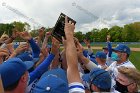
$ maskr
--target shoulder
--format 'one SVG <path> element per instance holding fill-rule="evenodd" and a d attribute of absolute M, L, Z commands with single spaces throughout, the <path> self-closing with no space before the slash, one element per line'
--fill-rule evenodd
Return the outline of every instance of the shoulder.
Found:
<path fill-rule="evenodd" d="M 121 65 L 119 66 L 131 67 L 131 68 L 135 68 L 135 66 L 131 63 L 133 62 L 128 61 L 126 62 L 125 62 Z"/>

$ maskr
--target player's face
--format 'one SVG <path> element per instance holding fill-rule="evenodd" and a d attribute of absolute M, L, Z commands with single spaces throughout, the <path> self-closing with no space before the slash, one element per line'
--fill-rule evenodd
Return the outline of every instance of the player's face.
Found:
<path fill-rule="evenodd" d="M 128 91 L 131 93 L 133 93 L 137 91 L 137 85 L 134 81 L 129 78 L 128 78 L 124 75 L 120 73 L 118 73 L 116 80 L 117 81 L 121 84 L 127 87 Z"/>
<path fill-rule="evenodd" d="M 109 50 L 105 49 L 102 51 L 105 52 L 107 54 L 109 52 L 107 51 Z"/>
<path fill-rule="evenodd" d="M 122 61 L 120 60 L 124 59 L 125 56 L 123 55 L 126 54 L 118 51 L 115 51 L 115 53 L 117 53 L 119 61 Z"/>
<path fill-rule="evenodd" d="M 130 83 L 128 79 L 126 76 L 120 73 L 119 72 L 116 79 L 120 84 L 125 85 L 131 84 Z"/>

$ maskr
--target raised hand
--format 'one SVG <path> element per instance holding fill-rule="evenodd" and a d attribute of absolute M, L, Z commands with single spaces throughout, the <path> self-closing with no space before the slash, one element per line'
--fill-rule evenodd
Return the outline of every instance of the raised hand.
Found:
<path fill-rule="evenodd" d="M 13 30 L 11 38 L 14 39 L 17 37 L 18 37 L 19 33 L 17 30 L 18 29 L 13 29 L 12 32 Z"/>
<path fill-rule="evenodd" d="M 39 36 L 42 37 L 43 37 L 45 30 L 45 28 L 43 27 L 39 29 Z"/>
<path fill-rule="evenodd" d="M 52 38 L 52 46 L 51 51 L 55 56 L 58 52 L 58 50 L 60 46 L 59 43 L 60 45 L 59 41 L 54 38 Z"/>
<path fill-rule="evenodd" d="M 73 43 L 74 41 L 73 42 L 74 38 L 73 36 L 75 27 L 74 22 L 73 24 L 70 20 L 69 23 L 66 15 L 65 20 L 65 25 L 64 30 L 66 38 L 66 41 L 63 36 L 62 38 L 62 41 L 65 49 L 66 47 L 68 42 L 72 40 Z"/>
<path fill-rule="evenodd" d="M 9 58 L 9 54 L 8 50 L 4 49 L 1 50 L 0 48 L 0 65 L 2 62 L 3 61 Z"/>
<path fill-rule="evenodd" d="M 65 25 L 64 29 L 66 37 L 66 38 L 70 36 L 74 37 L 73 36 L 75 27 L 74 22 L 73 24 L 70 20 L 68 23 L 68 19 L 66 15 L 65 20 Z"/>
<path fill-rule="evenodd" d="M 45 38 L 49 38 L 51 36 L 51 32 L 46 32 L 45 37 Z"/>
<path fill-rule="evenodd" d="M 24 44 L 22 44 L 17 47 L 14 52 L 17 54 L 18 54 L 28 49 L 29 47 L 28 43 Z"/>
<path fill-rule="evenodd" d="M 74 41 L 76 48 L 79 42 L 79 40 L 75 37 L 74 36 Z"/>
<path fill-rule="evenodd" d="M 0 52 L 7 52 L 9 51 L 5 48 L 0 48 Z"/>
<path fill-rule="evenodd" d="M 0 57 L 6 56 L 7 58 L 9 55 L 9 53 L 7 52 L 0 52 Z"/>
<path fill-rule="evenodd" d="M 30 40 L 32 38 L 30 34 L 26 31 L 25 32 L 21 32 L 19 33 L 20 37 L 24 39 L 25 40 Z"/>
<path fill-rule="evenodd" d="M 83 55 L 83 50 L 84 50 L 83 46 L 79 43 L 77 45 L 77 53 L 78 57 L 84 56 Z"/>
<path fill-rule="evenodd" d="M 6 48 L 10 51 L 11 54 L 14 50 L 14 46 L 13 43 L 9 43 L 11 44 L 7 44 Z"/>
<path fill-rule="evenodd" d="M 110 41 L 111 36 L 109 35 L 107 35 L 107 42 L 111 42 Z"/>
<path fill-rule="evenodd" d="M 90 40 L 87 40 L 85 39 L 83 40 L 87 47 L 90 47 Z"/>

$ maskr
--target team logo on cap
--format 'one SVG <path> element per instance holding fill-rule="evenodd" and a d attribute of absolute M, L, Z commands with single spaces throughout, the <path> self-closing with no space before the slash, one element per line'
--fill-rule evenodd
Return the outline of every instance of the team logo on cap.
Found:
<path fill-rule="evenodd" d="M 125 47 L 124 51 L 128 50 L 126 49 Z"/>

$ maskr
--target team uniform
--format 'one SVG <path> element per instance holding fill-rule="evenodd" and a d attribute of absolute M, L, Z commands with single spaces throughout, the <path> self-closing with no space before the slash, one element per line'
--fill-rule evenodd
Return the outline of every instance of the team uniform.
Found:
<path fill-rule="evenodd" d="M 118 74 L 118 72 L 117 68 L 121 67 L 122 66 L 133 68 L 135 68 L 135 67 L 129 60 L 120 64 L 117 64 L 117 61 L 113 62 L 108 68 L 108 72 L 109 72 L 112 78 L 112 90 L 114 93 L 115 89 L 114 88 L 116 84 L 116 81 L 115 80 Z"/>

